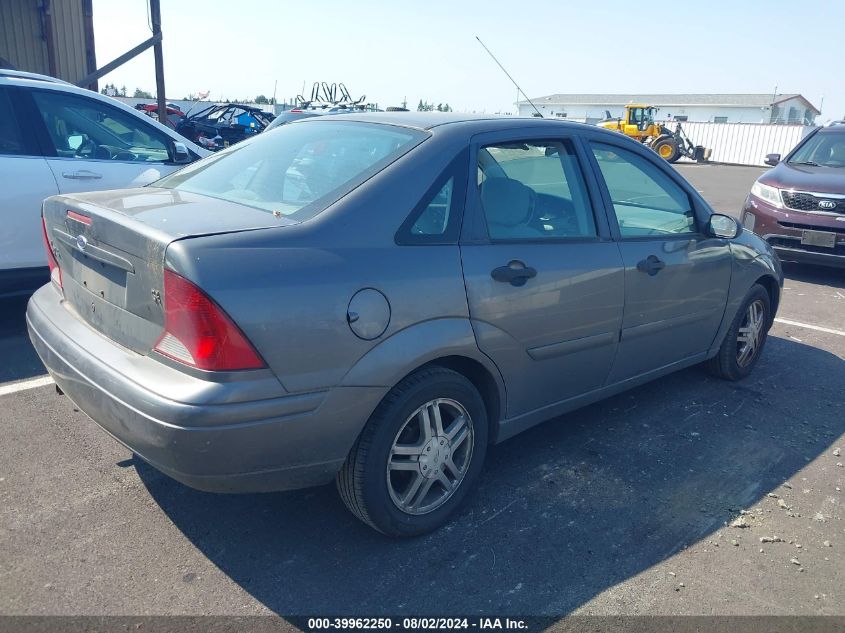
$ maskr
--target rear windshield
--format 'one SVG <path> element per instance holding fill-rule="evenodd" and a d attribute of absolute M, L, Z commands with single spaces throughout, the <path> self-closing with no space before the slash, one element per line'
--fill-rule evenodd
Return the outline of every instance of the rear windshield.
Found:
<path fill-rule="evenodd" d="M 422 132 L 395 126 L 364 123 L 320 120 L 281 126 L 191 165 L 157 182 L 153 186 L 201 194 L 242 204 L 302 221 L 309 219 L 418 144 L 426 135 Z"/>

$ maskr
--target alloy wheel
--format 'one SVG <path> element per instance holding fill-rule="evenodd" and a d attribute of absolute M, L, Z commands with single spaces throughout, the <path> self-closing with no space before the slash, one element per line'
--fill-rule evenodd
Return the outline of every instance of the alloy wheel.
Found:
<path fill-rule="evenodd" d="M 765 307 L 762 300 L 758 299 L 749 304 L 742 322 L 739 328 L 737 338 L 737 364 L 741 367 L 746 367 L 754 360 L 761 345 L 765 329 Z"/>
<path fill-rule="evenodd" d="M 416 515 L 426 514 L 440 507 L 451 498 L 462 482 L 470 466 L 474 444 L 474 432 L 471 418 L 465 407 L 453 399 L 439 398 L 427 402 L 415 410 L 406 420 L 394 439 L 391 449 L 386 471 L 388 491 L 394 504 L 405 513 Z"/>

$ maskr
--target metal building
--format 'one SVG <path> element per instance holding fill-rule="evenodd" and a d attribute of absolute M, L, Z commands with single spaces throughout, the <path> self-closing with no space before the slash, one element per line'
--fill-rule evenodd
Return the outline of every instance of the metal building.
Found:
<path fill-rule="evenodd" d="M 96 70 L 94 39 L 92 0 L 0 0 L 0 65 L 54 76 L 75 84 Z"/>
<path fill-rule="evenodd" d="M 535 105 L 544 116 L 594 123 L 604 118 L 606 112 L 610 112 L 611 116 L 624 116 L 625 104 L 634 103 L 658 106 L 659 111 L 655 118 L 666 121 L 670 120 L 719 123 L 767 123 L 812 125 L 821 111 L 800 94 L 764 94 L 557 94 L 532 98 L 533 105 L 527 101 L 518 101 L 520 116 L 533 116 Z"/>

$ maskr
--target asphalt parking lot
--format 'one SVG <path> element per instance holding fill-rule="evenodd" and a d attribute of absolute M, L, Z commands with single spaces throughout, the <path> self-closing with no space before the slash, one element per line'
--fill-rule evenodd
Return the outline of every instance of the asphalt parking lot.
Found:
<path fill-rule="evenodd" d="M 509 614 L 561 616 L 567 614 L 845 614 L 845 467 L 845 272 L 790 265 L 780 310 L 762 360 L 749 380 L 734 384 L 719 381 L 696 369 L 687 370 L 541 425 L 491 450 L 481 486 L 466 507 L 443 530 L 419 539 L 399 541 L 383 538 L 347 514 L 333 487 L 254 496 L 219 496 L 193 491 L 152 470 L 102 432 L 50 385 L 20 388 L 45 373 L 27 340 L 23 321 L 24 299 L 0 305 L 0 535 L 0 614 L 317 614 Z M 678 167 L 718 210 L 736 214 L 753 180 L 763 171 L 756 168 L 687 165 Z"/>

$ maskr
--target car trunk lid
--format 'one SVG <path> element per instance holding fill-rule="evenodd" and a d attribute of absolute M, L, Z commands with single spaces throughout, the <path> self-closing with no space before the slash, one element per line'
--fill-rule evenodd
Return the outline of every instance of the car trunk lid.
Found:
<path fill-rule="evenodd" d="M 164 254 L 168 245 L 177 240 L 201 236 L 290 225 L 293 221 L 265 211 L 197 194 L 167 189 L 146 188 L 51 197 L 45 201 L 43 209 L 46 230 L 59 262 L 66 305 L 93 328 L 122 345 L 140 353 L 148 352 L 161 334 L 164 322 L 163 303 Z"/>

